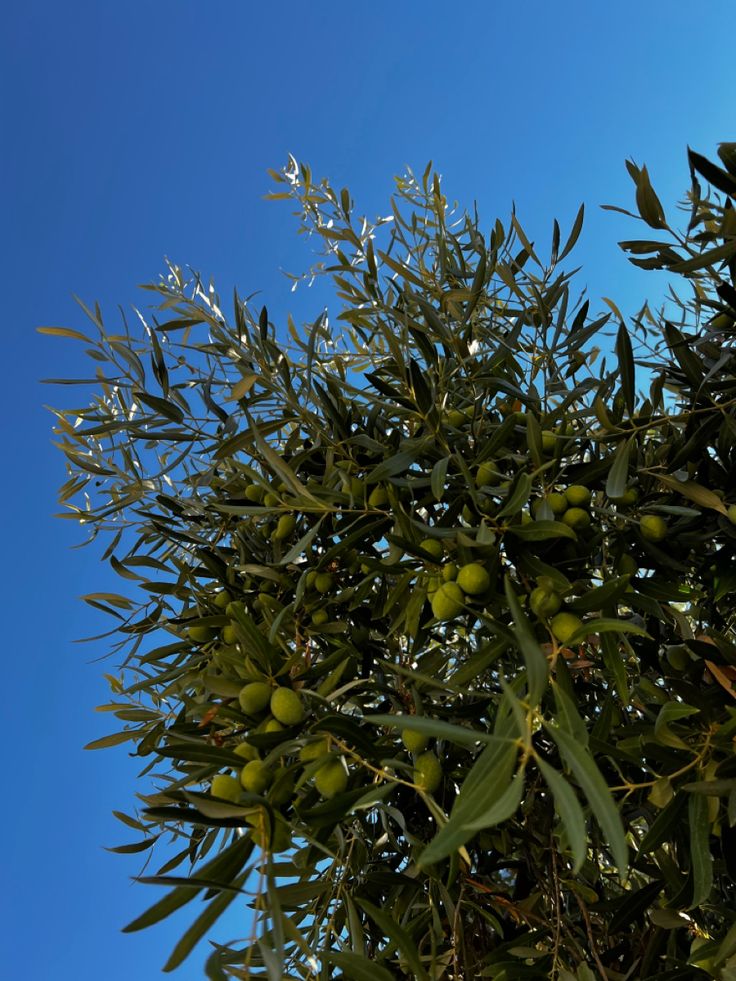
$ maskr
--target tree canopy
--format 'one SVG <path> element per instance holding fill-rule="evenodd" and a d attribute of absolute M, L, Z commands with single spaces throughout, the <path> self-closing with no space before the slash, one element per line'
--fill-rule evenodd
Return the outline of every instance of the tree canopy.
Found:
<path fill-rule="evenodd" d="M 122 593 L 93 593 L 85 601 L 110 616 L 110 711 L 123 726 L 90 748 L 126 744 L 142 764 L 140 800 L 117 816 L 137 837 L 119 851 L 152 852 L 152 870 L 139 878 L 165 891 L 126 931 L 143 929 L 190 903 L 193 921 L 164 967 L 175 969 L 232 903 L 243 909 L 241 939 L 212 946 L 206 969 L 209 979 L 515 979 L 736 978 L 736 614 L 736 216 L 736 144 L 721 144 L 717 164 L 690 150 L 691 181 L 679 229 L 670 225 L 645 169 L 629 161 L 639 219 L 658 237 L 620 243 L 634 264 L 670 274 L 670 296 L 659 311 L 646 305 L 627 325 L 614 301 L 598 316 L 565 268 L 583 225 L 583 208 L 566 235 L 555 221 L 548 257 L 528 238 L 515 215 L 486 229 L 476 214 L 450 205 L 432 169 L 398 178 L 389 212 L 374 222 L 357 216 L 352 199 L 290 158 L 272 196 L 290 201 L 320 255 L 310 274 L 330 283 L 336 309 L 306 327 L 279 324 L 236 292 L 230 315 L 212 285 L 173 264 L 147 289 L 154 304 L 110 330 L 99 307 L 85 309 L 91 329 L 44 329 L 82 341 L 93 370 L 77 382 L 91 396 L 80 406 L 53 410 L 69 477 L 59 492 L 65 516 L 105 539 L 104 557 L 123 581 Z"/>

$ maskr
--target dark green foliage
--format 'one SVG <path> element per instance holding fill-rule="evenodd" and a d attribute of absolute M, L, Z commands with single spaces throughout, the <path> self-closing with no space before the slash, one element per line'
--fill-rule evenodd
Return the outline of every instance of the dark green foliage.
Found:
<path fill-rule="evenodd" d="M 94 746 L 129 742 L 153 781 L 136 816 L 119 816 L 143 838 L 126 849 L 173 841 L 171 857 L 145 881 L 170 887 L 165 897 L 126 929 L 142 929 L 202 894 L 207 903 L 165 967 L 176 967 L 230 903 L 249 904 L 254 925 L 239 944 L 213 947 L 209 978 L 446 979 L 736 978 L 736 889 L 736 631 L 736 526 L 728 511 L 736 496 L 736 242 L 734 145 L 719 151 L 725 170 L 693 152 L 688 231 L 672 232 L 645 168 L 629 165 L 641 218 L 665 240 L 622 242 L 636 264 L 681 275 L 695 287 L 691 297 L 617 325 L 613 344 L 602 333 L 610 316 L 591 320 L 560 266 L 580 233 L 582 210 L 563 249 L 556 223 L 550 262 L 542 262 L 515 217 L 486 234 L 472 216 L 451 210 L 431 171 L 399 180 L 390 222 L 355 219 L 347 192 L 337 193 L 293 161 L 275 180 L 324 251 L 312 274 L 329 276 L 341 307 L 335 322 L 277 331 L 268 314 L 235 296 L 231 322 L 215 292 L 174 265 L 150 290 L 158 304 L 139 331 L 108 332 L 99 309 L 88 311 L 93 335 L 80 335 L 97 370 L 91 403 L 56 412 L 58 437 L 70 475 L 60 494 L 67 516 L 111 537 L 104 556 L 126 583 L 127 594 L 93 594 L 86 600 L 113 617 L 119 670 L 109 678 L 122 729 Z M 213 776 L 238 773 L 253 758 L 265 778 L 231 801 L 210 793 Z M 436 770 L 419 786 L 408 731 Z M 576 514 L 552 511 L 570 485 L 575 485 Z M 433 597 L 450 585 L 455 603 L 434 617 Z M 720 193 L 703 194 L 698 174 Z"/>

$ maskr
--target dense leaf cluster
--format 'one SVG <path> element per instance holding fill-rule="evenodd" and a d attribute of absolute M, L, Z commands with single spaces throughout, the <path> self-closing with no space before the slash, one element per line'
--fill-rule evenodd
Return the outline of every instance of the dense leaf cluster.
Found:
<path fill-rule="evenodd" d="M 645 169 L 629 163 L 640 218 L 665 239 L 621 243 L 638 265 L 681 275 L 693 288 L 655 315 L 646 306 L 628 329 L 612 301 L 607 315 L 595 319 L 561 267 L 580 234 L 582 208 L 565 243 L 555 222 L 550 259 L 542 261 L 515 217 L 484 235 L 476 217 L 449 208 L 436 175 L 400 179 L 390 215 L 373 223 L 355 217 L 351 199 L 291 160 L 274 194 L 296 203 L 303 229 L 321 244 L 322 259 L 309 275 L 329 277 L 342 307 L 334 327 L 323 314 L 308 329 L 283 331 L 236 295 L 230 322 L 214 289 L 173 265 L 153 290 L 158 304 L 136 331 L 108 332 L 99 309 L 87 310 L 94 334 L 54 329 L 83 340 L 95 367 L 90 403 L 56 412 L 58 436 L 70 473 L 60 495 L 69 517 L 111 537 L 104 555 L 129 586 L 125 595 L 93 593 L 86 600 L 115 618 L 113 649 L 121 662 L 107 707 L 125 726 L 93 746 L 130 742 L 153 782 L 135 815 L 118 815 L 142 837 L 120 851 L 154 850 L 157 872 L 142 879 L 168 889 L 128 930 L 149 926 L 196 898 L 205 902 L 166 965 L 174 969 L 231 903 L 247 904 L 242 942 L 213 946 L 207 977 L 386 979 L 736 977 L 736 688 L 736 502 L 736 218 L 736 146 L 723 144 L 722 168 L 691 152 L 690 224 L 684 234 L 670 229 Z M 716 189 L 704 195 L 697 174 Z"/>

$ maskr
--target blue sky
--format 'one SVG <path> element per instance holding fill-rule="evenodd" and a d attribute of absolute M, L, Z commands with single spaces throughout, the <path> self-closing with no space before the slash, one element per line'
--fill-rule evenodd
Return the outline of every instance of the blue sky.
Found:
<path fill-rule="evenodd" d="M 112 326 L 118 306 L 146 302 L 135 285 L 159 277 L 165 256 L 213 276 L 223 296 L 260 290 L 273 316 L 294 308 L 298 320 L 315 316 L 321 304 L 306 291 L 292 295 L 280 269 L 302 270 L 310 260 L 287 206 L 265 202 L 268 168 L 280 168 L 289 152 L 352 193 L 369 216 L 383 211 L 396 173 L 434 161 L 450 198 L 478 206 L 488 228 L 515 203 L 522 224 L 541 243 L 549 242 L 553 216 L 566 228 L 584 201 L 588 220 L 575 253 L 595 312 L 601 295 L 612 296 L 627 314 L 662 295 L 663 282 L 628 265 L 615 242 L 638 235 L 642 227 L 599 209 L 604 202 L 630 206 L 634 197 L 623 159 L 645 162 L 668 214 L 687 186 L 686 145 L 712 156 L 719 141 L 736 139 L 733 99 L 736 71 L 720 40 L 734 35 L 736 12 L 732 0 L 710 0 L 694 18 L 692 4 L 671 0 L 503 4 L 494 2 L 318 3 L 277 7 L 232 0 L 131 2 L 12 0 L 5 5 L 0 72 L 2 86 L 3 304 L 6 343 L 3 364 L 5 563 L 5 823 L 2 960 L 8 976 L 37 981 L 116 981 L 155 978 L 178 936 L 194 915 L 194 908 L 142 934 L 122 935 L 120 928 L 161 895 L 155 889 L 131 884 L 141 860 L 111 855 L 101 847 L 129 841 L 133 835 L 111 816 L 112 809 L 131 810 L 138 768 L 122 749 L 86 754 L 81 746 L 111 730 L 110 719 L 92 711 L 106 699 L 104 641 L 78 646 L 73 639 L 101 631 L 103 624 L 77 597 L 113 585 L 95 550 L 73 550 L 83 537 L 73 523 L 55 520 L 55 490 L 64 478 L 62 457 L 51 445 L 51 419 L 42 404 L 69 404 L 71 391 L 41 387 L 38 379 L 86 372 L 79 347 L 35 333 L 37 325 L 84 325 L 71 294 L 99 303 Z M 203 944 L 175 976 L 198 980 L 206 949 Z M 241 914 L 233 913 L 221 938 L 241 932 Z"/>

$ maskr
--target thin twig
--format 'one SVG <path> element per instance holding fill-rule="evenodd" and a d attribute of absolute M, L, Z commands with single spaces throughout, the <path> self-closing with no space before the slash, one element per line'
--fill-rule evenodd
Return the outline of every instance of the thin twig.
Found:
<path fill-rule="evenodd" d="M 556 970 L 559 954 L 559 950 L 561 939 L 561 902 L 559 878 L 557 866 L 557 852 L 553 834 L 550 834 L 550 846 L 552 870 L 552 875 L 554 890 L 553 900 L 555 913 L 555 932 L 553 954 L 553 970 Z"/>
<path fill-rule="evenodd" d="M 608 981 L 608 975 L 604 966 L 599 957 L 596 947 L 589 913 L 585 904 L 577 892 L 574 892 L 575 898 L 581 911 L 584 920 L 591 953 L 603 981 Z"/>

